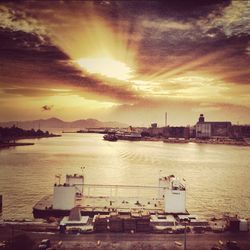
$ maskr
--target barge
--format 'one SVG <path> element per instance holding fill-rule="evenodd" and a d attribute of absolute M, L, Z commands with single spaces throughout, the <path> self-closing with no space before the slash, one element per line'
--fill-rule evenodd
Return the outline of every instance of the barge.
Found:
<path fill-rule="evenodd" d="M 33 214 L 34 218 L 62 217 L 69 215 L 71 209 L 76 207 L 79 208 L 81 215 L 93 217 L 96 215 L 108 215 L 111 213 L 116 213 L 122 215 L 127 215 L 133 213 L 140 213 L 145 212 L 152 215 L 157 214 L 165 215 L 170 214 L 178 215 L 183 214 L 188 214 L 186 207 L 186 187 L 180 180 L 173 175 L 160 178 L 157 186 L 139 186 L 117 185 L 107 185 L 85 184 L 84 181 L 84 176 L 75 174 L 76 175 L 66 175 L 66 180 L 64 184 L 56 183 L 55 182 L 53 194 L 44 197 L 39 201 L 37 202 L 33 208 Z"/>

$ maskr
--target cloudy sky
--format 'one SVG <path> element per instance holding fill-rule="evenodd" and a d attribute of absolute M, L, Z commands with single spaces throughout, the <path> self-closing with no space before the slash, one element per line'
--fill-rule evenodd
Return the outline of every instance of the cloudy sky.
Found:
<path fill-rule="evenodd" d="M 21 120 L 54 117 L 69 120 L 88 118 L 94 118 L 106 121 L 114 120 L 135 125 L 149 125 L 152 121 L 164 125 L 164 114 L 168 111 L 168 122 L 172 125 L 195 124 L 200 113 L 204 113 L 207 120 L 215 121 L 226 120 L 243 124 L 250 123 L 250 1 L 223 1 L 219 0 L 203 1 L 109 1 L 30 1 L 20 3 L 6 1 L 0 5 L 0 121 Z"/>

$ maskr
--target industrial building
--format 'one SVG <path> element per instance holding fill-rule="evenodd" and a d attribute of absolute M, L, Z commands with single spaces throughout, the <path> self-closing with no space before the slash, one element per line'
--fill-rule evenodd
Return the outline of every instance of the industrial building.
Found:
<path fill-rule="evenodd" d="M 149 127 L 146 131 L 149 135 L 150 136 L 156 136 L 160 137 L 158 136 L 163 136 L 164 130 L 164 128 L 162 127 L 158 127 L 158 124 L 156 123 L 152 123 L 150 129 Z"/>
<path fill-rule="evenodd" d="M 226 121 L 224 122 L 218 122 L 210 121 L 206 122 L 203 114 L 200 114 L 200 116 L 198 121 L 196 124 L 196 138 L 204 139 L 207 138 L 219 137 L 221 138 L 230 136 L 230 130 L 232 125 L 231 122 Z"/>
<path fill-rule="evenodd" d="M 250 125 L 233 125 L 230 130 L 231 137 L 236 139 L 249 138 L 250 138 Z"/>
<path fill-rule="evenodd" d="M 190 127 L 178 126 L 171 126 L 159 127 L 158 128 L 157 123 L 153 123 L 152 122 L 151 127 L 148 128 L 143 130 L 142 135 L 143 136 L 155 137 L 174 138 L 182 138 L 189 139 L 190 137 Z"/>

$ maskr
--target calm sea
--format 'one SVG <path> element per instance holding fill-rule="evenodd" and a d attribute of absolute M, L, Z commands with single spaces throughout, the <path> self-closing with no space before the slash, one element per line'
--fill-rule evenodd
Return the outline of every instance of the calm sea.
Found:
<path fill-rule="evenodd" d="M 36 140 L 23 140 L 35 142 L 35 146 L 26 146 L 0 150 L 0 192 L 3 196 L 3 218 L 32 218 L 32 207 L 42 196 L 52 193 L 56 174 L 81 173 L 81 167 L 85 167 L 84 174 L 86 183 L 103 184 L 148 185 L 157 186 L 160 170 L 163 176 L 173 174 L 186 180 L 187 190 L 187 208 L 190 213 L 209 217 L 226 212 L 238 213 L 242 216 L 250 217 L 250 147 L 245 147 L 222 145 L 204 145 L 191 143 L 187 144 L 169 144 L 161 142 L 136 142 L 124 141 L 110 142 L 102 140 L 102 134 L 63 134 L 62 137 L 40 139 Z"/>

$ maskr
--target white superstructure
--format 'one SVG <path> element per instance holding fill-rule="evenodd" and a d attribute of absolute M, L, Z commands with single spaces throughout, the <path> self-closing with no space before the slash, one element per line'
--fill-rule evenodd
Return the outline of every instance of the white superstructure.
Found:
<path fill-rule="evenodd" d="M 66 175 L 66 181 L 62 186 L 60 183 L 54 185 L 53 202 L 53 209 L 64 210 L 70 210 L 75 207 L 80 207 L 84 204 L 87 205 L 86 199 L 91 196 L 90 191 L 92 188 L 95 192 L 92 196 L 100 197 L 104 197 L 103 195 L 97 195 L 98 188 L 105 191 L 108 195 L 107 188 L 111 190 L 110 197 L 109 195 L 105 196 L 111 198 L 112 197 L 117 200 L 121 199 L 123 193 L 121 193 L 117 196 L 119 187 L 121 190 L 126 189 L 131 193 L 133 188 L 138 191 L 140 188 L 144 190 L 149 190 L 150 187 L 153 190 L 158 191 L 158 199 L 161 209 L 166 213 L 176 213 L 174 214 L 186 213 L 186 189 L 179 179 L 172 175 L 165 177 L 159 178 L 159 186 L 151 186 L 153 187 L 143 186 L 103 185 L 84 184 L 84 178 L 82 175 L 78 175 Z M 121 207 L 128 207 L 127 203 L 123 200 Z M 115 197 L 112 196 L 113 189 L 115 192 Z M 115 201 L 112 201 L 111 207 Z M 85 191 L 83 194 L 83 186 Z M 130 197 L 124 196 L 128 198 Z M 138 200 L 138 193 L 137 198 Z"/>
<path fill-rule="evenodd" d="M 54 185 L 53 200 L 53 209 L 65 210 L 69 210 L 73 208 L 77 205 L 76 203 L 77 199 L 83 195 L 83 189 L 82 189 L 84 181 L 84 177 L 81 175 L 73 174 L 75 175 L 66 175 L 66 182 L 64 185 L 58 184 L 60 185 L 56 184 Z"/>
<path fill-rule="evenodd" d="M 54 186 L 53 203 L 53 209 L 66 210 L 72 209 L 75 205 L 76 192 L 76 188 L 74 186 L 62 185 L 57 185 L 59 186 Z"/>
<path fill-rule="evenodd" d="M 84 183 L 84 179 L 83 175 L 73 174 L 75 175 L 68 175 L 67 173 L 66 178 L 66 184 L 71 186 L 72 185 L 82 185 Z"/>
<path fill-rule="evenodd" d="M 182 184 L 180 180 L 173 175 L 169 175 L 171 176 L 166 177 L 166 187 L 164 197 L 164 204 L 165 204 L 164 208 L 166 213 L 186 213 L 186 189 L 184 185 Z"/>

